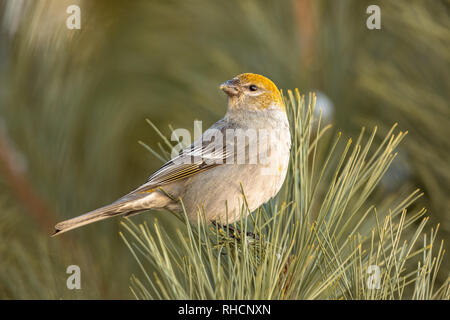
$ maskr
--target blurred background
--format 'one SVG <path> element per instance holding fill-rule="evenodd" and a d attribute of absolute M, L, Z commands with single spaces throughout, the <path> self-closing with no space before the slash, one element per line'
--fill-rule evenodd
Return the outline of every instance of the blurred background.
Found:
<path fill-rule="evenodd" d="M 427 1 L 287 0 L 202 1 L 0 0 L 0 298 L 15 299 L 133 299 L 128 287 L 130 275 L 138 271 L 137 264 L 119 236 L 120 219 L 113 219 L 85 227 L 57 238 L 50 238 L 55 222 L 84 213 L 114 200 L 143 182 L 163 163 L 137 142 L 142 141 L 156 150 L 161 139 L 145 120 L 149 119 L 165 134 L 170 136 L 170 127 L 193 130 L 193 120 L 202 120 L 204 129 L 222 117 L 226 110 L 226 97 L 217 89 L 220 83 L 242 72 L 259 73 L 269 77 L 283 89 L 298 88 L 303 93 L 316 92 L 326 120 L 346 136 L 356 136 L 362 127 L 377 127 L 380 138 L 396 123 L 409 133 L 399 151 L 399 155 L 379 186 L 379 192 L 387 197 L 402 191 L 420 188 L 426 193 L 418 205 L 428 208 L 432 225 L 440 224 L 439 238 L 450 241 L 450 110 L 449 106 L 450 78 L 450 2 L 442 0 Z M 68 290 L 66 268 L 72 264 L 81 266 L 82 290 Z M 369 30 L 365 23 L 370 16 L 365 9 L 373 3 L 381 8 L 381 30 Z M 66 28 L 67 7 L 74 4 L 81 8 L 81 30 Z M 163 212 L 133 217 L 136 222 L 156 218 L 170 232 L 174 217 Z M 446 257 L 442 266 L 444 278 L 449 274 L 449 263 Z"/>

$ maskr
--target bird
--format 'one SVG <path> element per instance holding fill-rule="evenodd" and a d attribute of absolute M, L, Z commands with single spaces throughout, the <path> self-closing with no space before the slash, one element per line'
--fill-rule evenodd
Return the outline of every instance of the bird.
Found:
<path fill-rule="evenodd" d="M 183 149 L 148 178 L 147 182 L 112 203 L 74 218 L 57 223 L 52 237 L 82 226 L 116 216 L 129 216 L 148 210 L 164 210 L 181 213 L 185 212 L 190 223 L 196 223 L 202 214 L 207 221 L 225 226 L 245 217 L 275 196 L 283 185 L 287 172 L 290 158 L 291 138 L 289 123 L 285 106 L 281 93 L 273 81 L 264 76 L 253 73 L 242 73 L 220 85 L 220 89 L 227 95 L 228 105 L 225 116 L 214 124 L 189 146 Z"/>

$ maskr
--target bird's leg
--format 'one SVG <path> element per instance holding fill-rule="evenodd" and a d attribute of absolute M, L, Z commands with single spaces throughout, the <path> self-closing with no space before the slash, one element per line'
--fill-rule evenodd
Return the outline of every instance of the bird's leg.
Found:
<path fill-rule="evenodd" d="M 222 230 L 226 232 L 226 234 L 230 236 L 235 239 L 239 239 L 242 238 L 241 235 L 241 231 L 237 228 L 236 228 L 232 225 L 231 224 L 225 225 L 220 224 L 215 221 L 212 221 L 212 224 L 217 227 L 218 227 L 219 230 Z M 251 238 L 254 240 L 259 240 L 259 236 L 258 236 L 252 232 L 246 232 L 247 237 Z"/>

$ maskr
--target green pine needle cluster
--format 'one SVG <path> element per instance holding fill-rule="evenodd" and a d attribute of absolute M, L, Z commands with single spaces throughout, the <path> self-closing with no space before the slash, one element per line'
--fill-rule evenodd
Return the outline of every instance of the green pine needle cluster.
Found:
<path fill-rule="evenodd" d="M 357 139 L 344 141 L 340 133 L 326 144 L 327 127 L 321 127 L 321 115 L 315 117 L 316 96 L 310 94 L 308 100 L 296 90 L 287 92 L 285 99 L 291 122 L 293 142 L 289 170 L 283 189 L 277 197 L 251 215 L 229 226 L 212 225 L 203 219 L 204 213 L 200 211 L 198 225 L 190 225 L 186 215 L 178 217 L 185 223 L 175 230 L 162 229 L 156 220 L 151 226 L 146 223 L 137 225 L 129 220 L 123 223 L 124 231 L 121 235 L 140 267 L 142 276 L 131 276 L 131 290 L 137 299 L 405 299 L 450 299 L 449 280 L 437 287 L 436 278 L 444 256 L 443 243 L 436 240 L 437 227 L 427 231 L 426 209 L 414 208 L 413 204 L 421 195 L 418 190 L 399 199 L 371 203 L 370 197 L 396 155 L 396 149 L 406 134 L 392 128 L 377 148 L 372 148 L 377 128 L 367 135 L 363 129 Z M 242 216 L 248 209 L 244 204 L 241 210 Z"/>

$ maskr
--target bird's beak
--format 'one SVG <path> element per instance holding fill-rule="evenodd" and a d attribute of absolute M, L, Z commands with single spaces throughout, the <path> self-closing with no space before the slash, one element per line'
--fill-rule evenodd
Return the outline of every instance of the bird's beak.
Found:
<path fill-rule="evenodd" d="M 220 89 L 226 93 L 229 97 L 235 96 L 239 93 L 238 82 L 236 79 L 232 79 L 225 82 L 220 85 Z"/>

